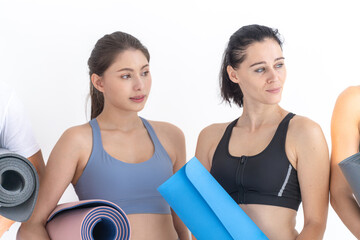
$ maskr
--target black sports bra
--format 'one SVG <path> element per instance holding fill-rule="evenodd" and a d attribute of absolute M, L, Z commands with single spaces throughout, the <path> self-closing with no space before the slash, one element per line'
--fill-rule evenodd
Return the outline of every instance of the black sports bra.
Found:
<path fill-rule="evenodd" d="M 285 144 L 288 127 L 289 122 L 295 114 L 289 113 L 280 123 L 269 145 L 259 154 L 252 156 L 246 156 L 236 157 L 229 154 L 229 142 L 233 127 L 237 124 L 238 119 L 229 124 L 221 140 L 218 145 L 213 157 L 212 166 L 210 172 L 234 200 L 239 204 L 260 204 L 280 206 L 293 209 L 297 211 L 301 201 L 301 197 L 300 188 L 297 176 L 297 172 L 290 163 L 285 152 Z"/>

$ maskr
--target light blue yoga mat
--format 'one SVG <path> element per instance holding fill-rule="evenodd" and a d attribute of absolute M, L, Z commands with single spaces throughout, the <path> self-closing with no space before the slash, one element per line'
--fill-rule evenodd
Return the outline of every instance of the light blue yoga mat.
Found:
<path fill-rule="evenodd" d="M 158 190 L 173 209 L 192 233 L 198 240 L 269 240 L 266 236 L 236 203 L 195 157 L 194 157 L 182 168 L 158 188 Z"/>
<path fill-rule="evenodd" d="M 346 179 L 349 184 L 358 203 L 359 205 L 360 203 L 360 153 L 357 153 L 345 159 L 338 164 L 342 171 Z"/>

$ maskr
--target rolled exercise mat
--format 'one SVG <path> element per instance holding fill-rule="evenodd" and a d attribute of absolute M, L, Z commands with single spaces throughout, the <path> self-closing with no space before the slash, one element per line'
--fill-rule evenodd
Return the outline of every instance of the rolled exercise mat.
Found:
<path fill-rule="evenodd" d="M 0 149 L 0 215 L 12 220 L 20 222 L 23 222 L 29 219 L 33 211 L 37 198 L 39 187 L 38 175 L 35 168 L 29 160 L 22 156 L 4 149 Z"/>
<path fill-rule="evenodd" d="M 184 167 L 183 167 L 163 184 L 158 187 L 158 190 L 192 233 L 198 240 L 253 240 L 261 240 L 268 239 L 265 235 L 228 194 L 194 156 Z"/>
<path fill-rule="evenodd" d="M 338 164 L 342 171 L 346 179 L 349 184 L 358 203 L 359 205 L 360 203 L 360 152 L 359 152 L 345 159 Z"/>
<path fill-rule="evenodd" d="M 94 200 L 86 200 L 62 204 L 58 205 L 49 216 L 46 227 L 48 234 L 52 240 L 88 240 L 92 239 L 97 240 L 126 240 L 130 239 L 130 224 L 125 214 L 121 208 L 115 204 L 109 201 L 96 199 Z"/>

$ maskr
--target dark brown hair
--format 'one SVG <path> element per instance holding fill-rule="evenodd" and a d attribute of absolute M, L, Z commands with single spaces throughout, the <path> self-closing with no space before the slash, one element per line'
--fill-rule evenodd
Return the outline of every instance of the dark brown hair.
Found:
<path fill-rule="evenodd" d="M 231 105 L 231 101 L 238 105 L 239 107 L 243 107 L 243 94 L 238 84 L 231 81 L 228 75 L 227 66 L 232 66 L 235 70 L 245 60 L 246 56 L 246 50 L 249 45 L 255 42 L 260 42 L 267 38 L 274 39 L 282 48 L 282 40 L 280 40 L 280 35 L 277 29 L 273 29 L 268 27 L 254 24 L 255 25 L 250 25 L 244 26 L 239 29 L 230 37 L 228 45 L 224 52 L 223 57 L 219 79 L 222 99 L 227 102 Z"/>
<path fill-rule="evenodd" d="M 118 31 L 111 34 L 107 34 L 97 41 L 88 61 L 90 80 L 90 87 L 91 109 L 91 119 L 96 118 L 102 111 L 104 107 L 104 98 L 103 93 L 97 90 L 93 85 L 91 81 L 91 77 L 94 73 L 101 77 L 113 62 L 117 55 L 122 52 L 126 50 L 132 49 L 139 50 L 144 54 L 148 61 L 150 61 L 150 56 L 148 51 L 146 47 L 136 38 L 129 34 L 122 32 Z"/>

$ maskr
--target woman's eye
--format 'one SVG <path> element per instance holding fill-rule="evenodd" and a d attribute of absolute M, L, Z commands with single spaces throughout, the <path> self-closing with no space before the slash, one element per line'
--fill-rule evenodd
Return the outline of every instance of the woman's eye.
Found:
<path fill-rule="evenodd" d="M 127 75 L 121 75 L 122 80 L 123 79 L 127 79 L 131 78 L 130 74 L 125 74 Z"/>
<path fill-rule="evenodd" d="M 256 69 L 255 72 L 260 73 L 264 72 L 265 70 L 265 68 L 258 68 L 260 69 Z"/>
<path fill-rule="evenodd" d="M 285 64 L 281 63 L 277 63 L 279 64 L 276 64 L 276 68 L 280 68 Z"/>
<path fill-rule="evenodd" d="M 149 73 L 149 71 L 146 71 L 142 73 L 142 76 L 147 76 Z"/>

